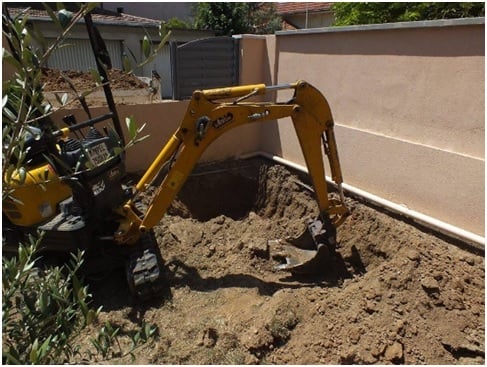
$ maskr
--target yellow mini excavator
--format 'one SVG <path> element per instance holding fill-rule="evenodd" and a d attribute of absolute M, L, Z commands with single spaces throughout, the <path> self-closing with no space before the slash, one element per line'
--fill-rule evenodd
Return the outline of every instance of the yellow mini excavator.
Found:
<path fill-rule="evenodd" d="M 3 229 L 4 244 L 16 247 L 23 235 L 39 230 L 44 231 L 43 248 L 52 251 L 70 252 L 77 249 L 98 250 L 104 246 L 114 246 L 126 261 L 126 270 L 129 287 L 134 296 L 141 299 L 149 298 L 161 290 L 162 259 L 152 231 L 166 212 L 207 147 L 219 137 L 231 129 L 245 125 L 291 117 L 303 153 L 315 193 L 320 215 L 310 223 L 302 236 L 294 240 L 271 241 L 270 245 L 278 247 L 287 261 L 278 268 L 295 273 L 325 270 L 329 251 L 335 249 L 336 229 L 349 214 L 340 188 L 340 200 L 329 197 L 325 175 L 323 152 L 328 156 L 332 180 L 341 188 L 342 177 L 334 134 L 332 115 L 327 101 L 316 88 L 304 81 L 298 81 L 287 85 L 268 86 L 260 84 L 194 91 L 182 121 L 138 183 L 133 187 L 124 185 L 124 155 L 120 153 L 124 140 L 117 113 L 108 82 L 104 87 L 110 113 L 79 122 L 69 115 L 64 120 L 67 126 L 56 130 L 33 130 L 32 137 L 25 140 L 28 150 L 25 165 L 28 171 L 22 184 L 14 178 L 7 184 L 14 189 L 12 195 L 16 200 L 7 199 L 3 201 L 4 224 Z M 271 93 L 283 89 L 293 90 L 293 95 L 288 102 L 250 102 L 249 97 Z M 104 45 L 87 15 L 85 19 L 95 55 L 103 54 Z M 138 199 L 157 178 L 159 182 L 149 204 L 141 207 Z M 105 69 L 97 57 L 100 75 L 108 81 Z M 101 122 L 111 120 L 110 126 L 99 127 Z"/>

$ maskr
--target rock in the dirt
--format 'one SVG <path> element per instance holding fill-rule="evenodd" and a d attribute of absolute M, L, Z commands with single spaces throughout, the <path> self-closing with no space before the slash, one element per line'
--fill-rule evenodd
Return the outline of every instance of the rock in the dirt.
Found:
<path fill-rule="evenodd" d="M 187 223 L 179 222 L 181 223 L 174 223 L 170 225 L 168 229 L 171 234 L 176 240 L 180 242 L 184 245 L 196 246 L 198 244 L 202 241 L 203 233 L 201 229 L 195 228 L 188 229 Z"/>
<path fill-rule="evenodd" d="M 212 244 L 213 245 L 209 245 L 206 251 L 206 256 L 209 257 L 213 256 L 215 254 L 216 250 L 216 246 Z"/>
<path fill-rule="evenodd" d="M 421 284 L 424 290 L 429 293 L 434 292 L 439 292 L 439 285 L 437 280 L 432 277 L 428 276 L 421 281 Z"/>
<path fill-rule="evenodd" d="M 461 257 L 460 260 L 465 262 L 470 265 L 473 266 L 475 265 L 475 259 L 471 256 L 465 255 Z"/>
<path fill-rule="evenodd" d="M 359 359 L 356 350 L 352 348 L 353 349 L 348 349 L 340 353 L 340 363 L 342 364 L 346 364 L 350 365 L 353 364 L 357 364 Z"/>
<path fill-rule="evenodd" d="M 200 346 L 204 346 L 208 348 L 214 347 L 216 343 L 218 338 L 218 334 L 215 328 L 209 328 L 203 331 L 200 339 L 197 345 Z"/>
<path fill-rule="evenodd" d="M 363 308 L 368 314 L 371 314 L 377 311 L 377 306 L 375 302 L 369 300 L 369 301 L 366 302 Z"/>
<path fill-rule="evenodd" d="M 250 329 L 242 336 L 240 341 L 243 346 L 251 353 L 259 357 L 261 352 L 269 349 L 273 342 L 274 338 L 269 331 L 263 327 L 258 328 L 254 328 Z"/>
<path fill-rule="evenodd" d="M 395 363 L 401 363 L 403 360 L 403 346 L 400 342 L 396 342 L 386 348 L 384 356 L 386 360 Z"/>
<path fill-rule="evenodd" d="M 356 328 L 352 328 L 349 332 L 349 339 L 352 344 L 356 344 L 359 342 L 361 335 L 362 332 L 361 332 L 360 328 L 354 327 Z"/>
<path fill-rule="evenodd" d="M 412 249 L 408 251 L 406 255 L 409 260 L 414 261 L 416 262 L 420 260 L 420 255 L 419 251 L 415 250 L 416 249 Z"/>
<path fill-rule="evenodd" d="M 384 354 L 386 346 L 385 345 L 381 343 L 377 343 L 371 347 L 371 352 L 372 356 L 377 357 L 378 357 Z"/>
<path fill-rule="evenodd" d="M 405 327 L 406 323 L 404 320 L 400 319 L 401 320 L 396 320 L 396 322 L 394 324 L 394 331 L 399 335 L 403 336 L 405 332 Z"/>
<path fill-rule="evenodd" d="M 361 364 L 371 365 L 377 362 L 377 358 L 372 355 L 371 352 L 364 350 L 361 354 Z"/>

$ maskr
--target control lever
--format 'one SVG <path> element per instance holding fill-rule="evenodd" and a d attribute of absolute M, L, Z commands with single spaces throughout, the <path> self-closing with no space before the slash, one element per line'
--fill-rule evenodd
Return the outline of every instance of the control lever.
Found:
<path fill-rule="evenodd" d="M 75 116 L 71 114 L 63 117 L 63 122 L 70 127 L 76 125 L 77 122 Z M 80 138 L 76 130 L 74 130 L 74 133 L 77 139 L 81 139 Z M 81 130 L 80 133 L 83 139 L 85 139 L 85 136 Z"/>

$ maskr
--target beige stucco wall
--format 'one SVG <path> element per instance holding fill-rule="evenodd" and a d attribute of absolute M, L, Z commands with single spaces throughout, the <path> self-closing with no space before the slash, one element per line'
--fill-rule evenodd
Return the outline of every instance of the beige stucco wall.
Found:
<path fill-rule="evenodd" d="M 339 152 L 346 183 L 411 209 L 483 236 L 485 216 L 484 101 L 484 24 L 483 20 L 424 22 L 406 25 L 368 26 L 285 32 L 270 36 L 241 35 L 241 57 L 240 84 L 262 83 L 277 84 L 303 79 L 316 86 L 327 98 L 334 114 Z M 265 150 L 303 166 L 304 162 L 290 118 L 237 128 L 223 136 L 209 148 L 201 160 L 217 160 Z M 148 122 L 145 131 L 151 138 L 128 151 L 127 166 L 129 171 L 139 171 L 146 168 L 183 118 L 188 101 L 159 102 L 150 104 L 118 106 L 122 122 L 126 116 L 134 116 L 139 123 Z M 288 96 L 279 93 L 278 100 L 285 100 Z"/>
<path fill-rule="evenodd" d="M 133 117 L 139 127 L 146 124 L 139 137 L 148 136 L 143 142 L 129 148 L 126 158 L 126 167 L 128 172 L 139 173 L 147 169 L 162 148 L 181 123 L 186 112 L 189 101 L 166 101 L 150 104 L 117 104 L 117 111 L 123 128 L 125 132 L 125 141 L 129 140 L 125 122 L 126 117 Z M 208 148 L 201 158 L 201 162 L 226 159 L 254 152 L 259 149 L 259 126 L 244 126 L 231 131 L 218 139 Z M 81 109 L 62 109 L 53 114 L 53 120 L 59 127 L 66 126 L 61 122 L 64 115 L 73 114 L 79 123 L 88 119 L 86 115 Z M 96 107 L 90 109 L 93 117 L 102 115 L 108 112 L 107 107 Z M 100 123 L 98 126 L 110 125 L 110 121 Z"/>
<path fill-rule="evenodd" d="M 345 181 L 353 186 L 480 235 L 484 234 L 484 165 L 484 19 L 472 21 L 449 21 L 421 22 L 417 28 L 412 25 L 366 26 L 308 32 L 277 32 L 276 48 L 278 84 L 303 78 L 319 88 L 329 101 L 337 124 L 337 138 Z M 284 120 L 278 124 L 278 134 L 268 130 L 263 149 L 300 164 L 304 163 L 292 126 Z"/>

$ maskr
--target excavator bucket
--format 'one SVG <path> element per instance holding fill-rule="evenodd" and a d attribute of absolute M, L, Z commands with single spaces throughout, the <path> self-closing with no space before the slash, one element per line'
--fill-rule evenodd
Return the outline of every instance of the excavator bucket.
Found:
<path fill-rule="evenodd" d="M 270 253 L 273 258 L 286 261 L 275 267 L 280 270 L 288 271 L 294 274 L 305 275 L 323 273 L 329 263 L 331 255 L 335 250 L 336 240 L 336 230 L 330 220 L 323 220 L 321 217 L 309 222 L 306 230 L 298 238 L 287 238 L 283 240 L 269 240 L 268 243 Z"/>

